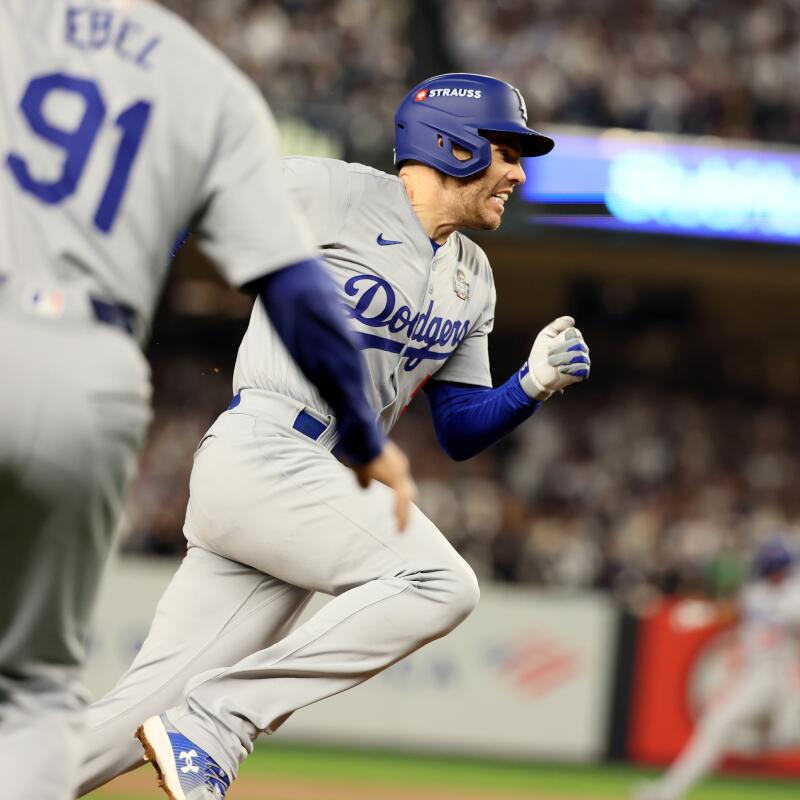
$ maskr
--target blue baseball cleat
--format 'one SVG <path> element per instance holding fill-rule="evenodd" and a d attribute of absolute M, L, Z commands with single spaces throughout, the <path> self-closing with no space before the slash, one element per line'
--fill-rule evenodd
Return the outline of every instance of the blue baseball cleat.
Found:
<path fill-rule="evenodd" d="M 145 758 L 152 763 L 158 773 L 160 786 L 171 800 L 223 800 L 231 781 L 212 757 L 196 744 L 184 736 L 169 723 L 165 714 L 147 719 L 135 733 L 145 751 Z"/>

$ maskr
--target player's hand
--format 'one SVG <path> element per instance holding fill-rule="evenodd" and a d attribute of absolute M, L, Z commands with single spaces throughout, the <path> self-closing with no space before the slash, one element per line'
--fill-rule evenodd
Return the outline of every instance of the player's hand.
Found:
<path fill-rule="evenodd" d="M 408 458 L 391 440 L 387 440 L 380 455 L 367 464 L 353 468 L 360 485 L 365 489 L 373 479 L 382 483 L 395 491 L 395 513 L 399 529 L 404 530 L 407 526 L 411 503 L 416 495 L 416 486 L 411 476 Z"/>
<path fill-rule="evenodd" d="M 575 320 L 569 316 L 563 316 L 556 319 L 544 328 L 535 339 L 528 361 L 528 370 L 521 378 L 521 385 L 528 395 L 539 400 L 547 399 L 553 392 L 562 390 L 571 384 L 585 380 L 589 376 L 591 363 L 588 348 L 579 330 L 574 327 Z"/>

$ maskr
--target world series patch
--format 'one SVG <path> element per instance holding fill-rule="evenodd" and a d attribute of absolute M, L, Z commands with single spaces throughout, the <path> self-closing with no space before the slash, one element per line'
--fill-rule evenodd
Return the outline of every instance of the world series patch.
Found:
<path fill-rule="evenodd" d="M 454 278 L 454 290 L 459 299 L 466 301 L 469 297 L 469 284 L 466 278 L 466 276 L 463 270 L 459 268 L 456 271 Z"/>

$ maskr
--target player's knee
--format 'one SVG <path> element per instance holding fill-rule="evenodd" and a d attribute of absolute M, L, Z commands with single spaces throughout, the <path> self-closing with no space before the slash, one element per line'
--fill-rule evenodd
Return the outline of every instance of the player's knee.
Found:
<path fill-rule="evenodd" d="M 444 581 L 446 593 L 445 601 L 442 605 L 440 622 L 441 626 L 440 635 L 444 635 L 465 620 L 475 608 L 479 602 L 480 592 L 477 579 L 473 571 L 466 563 L 463 562 L 448 569 Z"/>
<path fill-rule="evenodd" d="M 457 595 L 456 608 L 458 612 L 458 621 L 459 623 L 468 617 L 477 606 L 480 598 L 480 590 L 477 578 L 473 570 L 465 562 L 459 581 L 459 587 Z"/>

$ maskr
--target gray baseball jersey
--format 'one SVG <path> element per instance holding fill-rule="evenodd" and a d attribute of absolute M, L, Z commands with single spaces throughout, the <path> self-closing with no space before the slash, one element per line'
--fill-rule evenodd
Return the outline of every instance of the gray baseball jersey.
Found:
<path fill-rule="evenodd" d="M 321 158 L 289 158 L 285 160 L 285 175 L 290 191 L 306 213 L 316 244 L 337 284 L 369 370 L 368 395 L 387 432 L 393 426 L 408 403 L 429 377 L 491 387 L 487 337 L 493 326 L 495 293 L 491 268 L 482 249 L 461 233 L 452 234 L 436 252 L 411 206 L 401 179 L 362 165 Z M 330 409 L 289 357 L 260 304 L 256 303 L 238 355 L 234 376 L 234 393 L 249 387 L 274 391 L 327 414 Z"/>
<path fill-rule="evenodd" d="M 797 660 L 800 637 L 800 576 L 794 575 L 777 585 L 767 580 L 754 581 L 743 590 L 741 598 L 742 628 L 742 642 L 747 667 L 756 667 L 770 660 L 782 659 L 786 663 Z"/>
<path fill-rule="evenodd" d="M 203 248 L 231 284 L 241 285 L 275 269 L 311 256 L 307 231 L 284 191 L 275 125 L 257 89 L 217 51 L 181 20 L 152 2 L 113 0 L 55 3 L 45 0 L 6 0 L 0 7 L 0 151 L 5 162 L 0 188 L 0 272 L 23 276 L 27 282 L 76 281 L 106 298 L 132 307 L 140 316 L 140 333 L 145 333 L 166 274 L 170 251 L 180 233 L 193 223 Z"/>
<path fill-rule="evenodd" d="M 230 282 L 238 285 L 314 254 L 312 244 L 285 190 L 274 124 L 255 87 L 183 22 L 154 3 L 131 0 L 1 0 L 0 5 L 0 340 L 0 367 L 5 389 L 0 396 L 0 524 L 4 553 L 0 569 L 0 764 L 7 796 L 54 800 L 72 797 L 81 702 L 77 681 L 96 589 L 149 420 L 149 374 L 138 345 L 146 337 L 173 243 L 190 224 L 200 235 L 200 244 Z M 136 340 L 111 325 L 95 325 L 96 319 L 121 323 L 136 334 Z"/>

